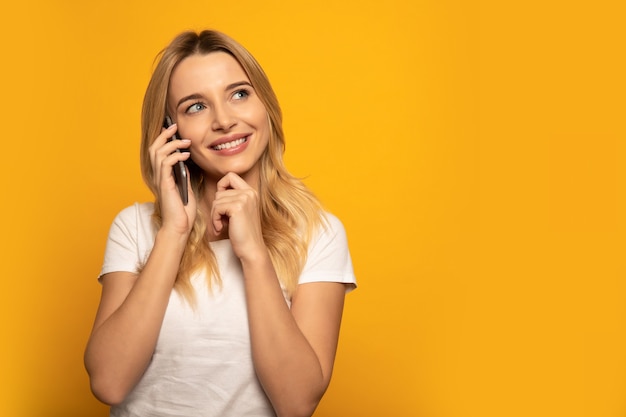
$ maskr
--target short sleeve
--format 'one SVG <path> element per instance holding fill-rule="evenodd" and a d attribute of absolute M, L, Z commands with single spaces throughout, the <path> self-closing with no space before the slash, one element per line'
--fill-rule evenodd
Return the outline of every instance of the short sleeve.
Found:
<path fill-rule="evenodd" d="M 326 213 L 327 225 L 322 227 L 309 246 L 307 260 L 300 277 L 299 284 L 315 282 L 337 282 L 347 284 L 347 292 L 356 288 L 356 279 L 354 273 L 345 230 L 340 220 L 334 215 Z"/>
<path fill-rule="evenodd" d="M 151 203 L 136 204 L 126 208 L 117 215 L 110 228 L 104 256 L 103 265 L 99 277 L 110 272 L 138 272 L 139 268 L 146 260 L 154 243 L 155 231 L 151 219 L 153 208 Z"/>

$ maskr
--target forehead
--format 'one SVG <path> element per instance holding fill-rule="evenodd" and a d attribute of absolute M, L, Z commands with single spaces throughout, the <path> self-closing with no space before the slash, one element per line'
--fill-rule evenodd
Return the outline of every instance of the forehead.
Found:
<path fill-rule="evenodd" d="M 208 54 L 198 54 L 192 55 L 182 60 L 176 67 L 172 73 L 170 80 L 170 91 L 175 92 L 182 88 L 186 90 L 190 88 L 218 88 L 227 86 L 234 82 L 245 81 L 249 80 L 244 70 L 235 58 L 226 52 L 212 52 Z"/>

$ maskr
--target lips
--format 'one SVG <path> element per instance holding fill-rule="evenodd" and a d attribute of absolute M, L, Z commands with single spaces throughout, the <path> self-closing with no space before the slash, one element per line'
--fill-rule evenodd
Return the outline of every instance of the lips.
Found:
<path fill-rule="evenodd" d="M 221 138 L 213 142 L 209 145 L 210 148 L 216 151 L 226 150 L 235 148 L 247 142 L 250 134 L 235 134 L 225 137 Z"/>
<path fill-rule="evenodd" d="M 240 145 L 247 141 L 247 137 L 243 138 L 242 138 L 214 146 L 210 147 L 215 150 L 220 150 L 229 149 Z"/>

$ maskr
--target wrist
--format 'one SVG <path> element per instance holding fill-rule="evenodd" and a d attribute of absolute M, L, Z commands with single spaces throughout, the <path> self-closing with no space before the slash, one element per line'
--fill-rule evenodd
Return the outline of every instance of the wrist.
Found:
<path fill-rule="evenodd" d="M 161 227 L 157 232 L 156 236 L 155 241 L 163 242 L 168 244 L 181 245 L 183 248 L 186 244 L 189 236 L 189 232 L 184 232 L 169 228 L 165 227 Z"/>
<path fill-rule="evenodd" d="M 251 267 L 257 267 L 269 264 L 271 265 L 271 259 L 267 247 L 264 245 L 256 248 L 257 249 L 244 251 L 244 254 L 239 258 L 241 263 L 244 268 Z"/>

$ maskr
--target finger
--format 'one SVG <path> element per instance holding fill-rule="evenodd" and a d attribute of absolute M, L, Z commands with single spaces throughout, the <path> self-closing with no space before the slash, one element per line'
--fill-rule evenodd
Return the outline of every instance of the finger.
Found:
<path fill-rule="evenodd" d="M 214 230 L 218 232 L 222 230 L 226 222 L 242 213 L 244 213 L 251 196 L 247 195 L 247 193 L 236 190 L 227 190 L 222 193 L 220 197 L 215 199 L 212 205 L 211 212 L 211 220 L 214 226 Z"/>
<path fill-rule="evenodd" d="M 171 176 L 173 170 L 173 166 L 177 163 L 181 161 L 183 162 L 190 158 L 190 153 L 177 152 L 173 152 L 163 158 L 161 161 L 160 168 L 161 166 L 160 173 L 163 178 L 167 178 L 167 174 Z"/>
<path fill-rule="evenodd" d="M 158 168 L 157 154 L 158 150 L 162 148 L 164 144 L 168 142 L 168 141 L 177 130 L 177 125 L 173 123 L 169 128 L 165 129 L 161 128 L 161 133 L 158 135 L 148 149 L 151 163 L 154 170 Z M 154 173 L 157 174 L 157 172 Z"/>
<path fill-rule="evenodd" d="M 232 172 L 229 172 L 222 178 L 218 181 L 217 186 L 217 190 L 221 191 L 229 189 L 246 189 L 251 188 L 240 176 Z"/>
<path fill-rule="evenodd" d="M 156 142 L 157 140 L 161 142 L 161 144 L 168 141 L 172 139 L 173 135 L 177 132 L 178 126 L 174 123 L 167 128 L 163 128 L 160 135 L 159 135 L 155 141 Z"/>
<path fill-rule="evenodd" d="M 180 152 L 180 150 L 189 148 L 191 141 L 187 139 L 183 140 L 177 140 L 166 143 L 158 149 L 154 150 L 151 156 L 151 162 L 153 167 L 155 178 L 161 175 L 161 170 L 165 164 L 166 165 L 170 163 L 173 164 L 181 160 L 185 160 L 189 158 L 190 154 L 189 152 Z M 179 157 L 173 159 L 169 157 L 176 154 L 185 156 L 182 159 Z"/>
<path fill-rule="evenodd" d="M 154 156 L 158 150 L 168 143 L 176 144 L 180 142 L 187 143 L 186 140 L 179 141 L 175 140 L 172 140 L 173 135 L 177 132 L 177 126 L 178 125 L 174 124 L 166 129 L 162 128 L 160 134 L 158 135 L 150 146 L 149 149 L 151 156 Z"/>
<path fill-rule="evenodd" d="M 162 128 L 160 133 L 155 139 L 149 148 L 151 154 L 155 154 L 156 150 L 163 146 L 174 134 L 177 130 L 177 125 L 173 124 L 167 129 Z"/>
<path fill-rule="evenodd" d="M 229 204 L 236 203 L 245 205 L 246 204 L 253 203 L 256 197 L 256 192 L 253 188 L 239 189 L 233 189 L 229 188 L 229 189 L 218 191 L 216 192 L 214 202 L 222 204 Z"/>
<path fill-rule="evenodd" d="M 160 147 L 155 150 L 155 156 L 161 156 L 165 157 L 175 152 L 187 149 L 190 147 L 191 143 L 190 139 L 182 139 L 180 140 L 173 140 L 164 144 Z"/>
<path fill-rule="evenodd" d="M 219 235 L 219 234 L 223 229 L 228 219 L 227 205 L 217 204 L 214 203 L 211 212 L 211 222 L 215 235 Z"/>

